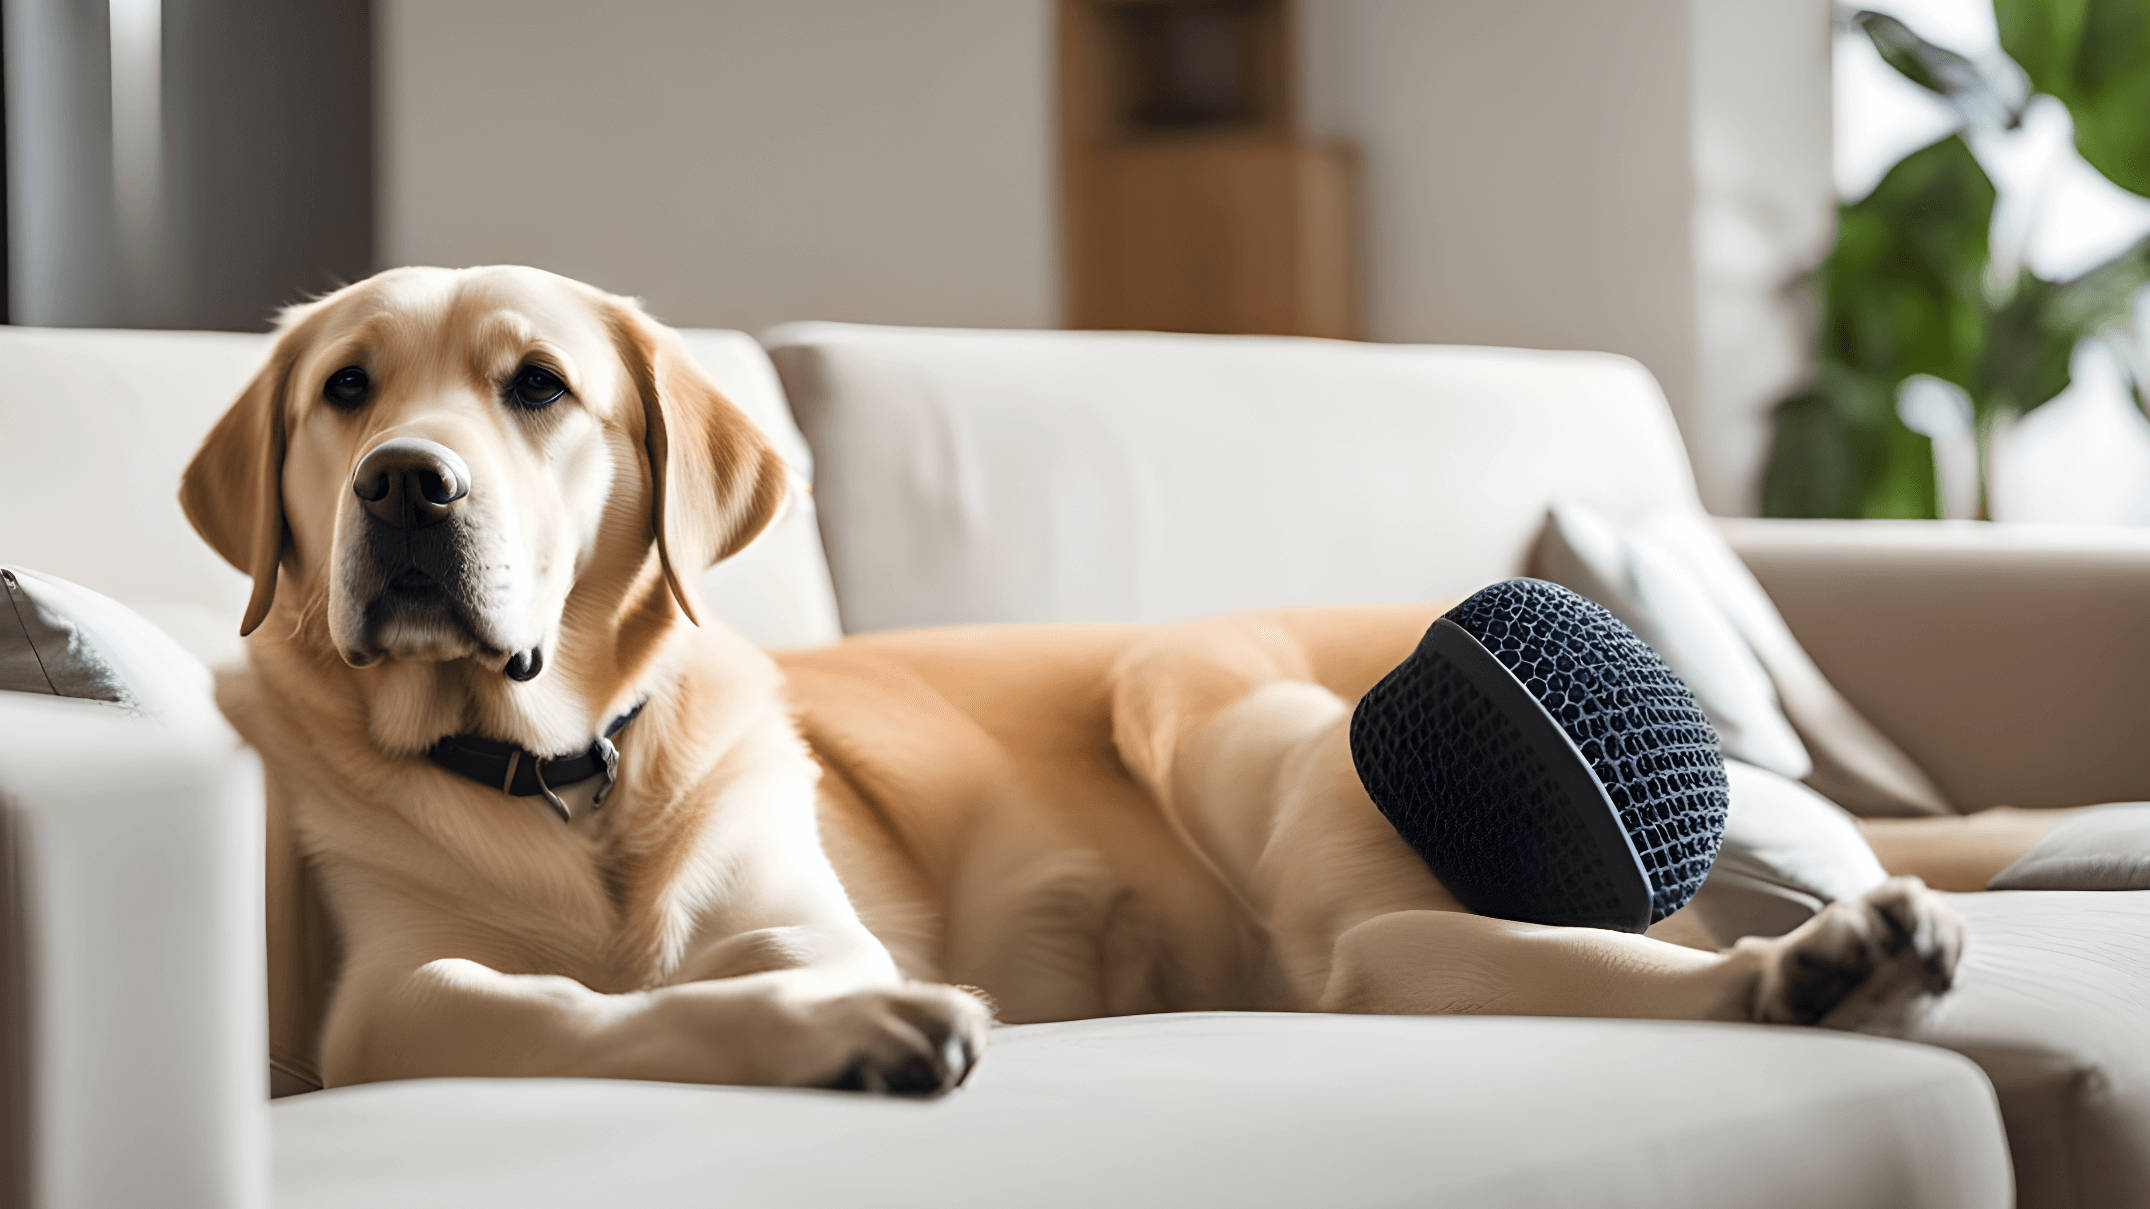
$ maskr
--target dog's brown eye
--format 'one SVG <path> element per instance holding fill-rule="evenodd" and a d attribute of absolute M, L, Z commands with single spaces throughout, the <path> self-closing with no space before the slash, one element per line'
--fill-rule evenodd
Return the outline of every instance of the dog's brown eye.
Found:
<path fill-rule="evenodd" d="M 355 366 L 348 366 L 339 370 L 328 379 L 324 389 L 324 397 L 335 406 L 348 408 L 355 407 L 365 402 L 370 386 L 370 378 L 364 370 Z"/>
<path fill-rule="evenodd" d="M 542 408 L 554 402 L 566 392 L 567 388 L 564 382 L 551 372 L 535 367 L 525 367 L 519 371 L 510 386 L 510 395 L 517 404 L 530 408 Z"/>

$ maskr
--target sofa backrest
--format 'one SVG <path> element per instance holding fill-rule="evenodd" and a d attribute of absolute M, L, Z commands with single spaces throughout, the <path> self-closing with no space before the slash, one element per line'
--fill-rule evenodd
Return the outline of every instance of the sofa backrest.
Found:
<path fill-rule="evenodd" d="M 824 539 L 847 632 L 962 622 L 1166 621 L 1244 609 L 1442 599 L 1525 571 L 1551 499 L 1568 496 L 1619 517 L 1669 505 L 1700 507 L 1684 450 L 1659 387 L 1638 363 L 1611 355 L 1278 338 L 1117 333 L 932 330 L 800 323 L 762 334 L 814 454 Z"/>
<path fill-rule="evenodd" d="M 84 585 L 135 607 L 209 661 L 219 663 L 237 654 L 237 629 L 248 595 L 248 582 L 194 534 L 176 501 L 180 473 L 209 429 L 267 356 L 270 336 L 253 334 L 0 327 L 0 562 L 32 567 Z M 836 637 L 836 616 L 809 498 L 802 491 L 790 513 L 749 549 L 707 573 L 698 586 L 711 611 L 757 642 L 776 647 L 816 644 Z M 789 413 L 769 361 L 752 338 L 730 330 L 682 332 L 690 350 L 723 390 L 764 428 L 803 479 L 811 476 L 811 456 Z"/>

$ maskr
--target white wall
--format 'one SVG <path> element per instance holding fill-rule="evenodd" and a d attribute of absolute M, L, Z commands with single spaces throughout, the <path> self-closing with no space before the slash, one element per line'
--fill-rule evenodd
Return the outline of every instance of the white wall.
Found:
<path fill-rule="evenodd" d="M 1364 238 L 1368 248 L 1369 333 L 1374 339 L 1611 349 L 1644 359 L 1676 400 L 1692 399 L 1693 343 L 1687 212 L 1693 189 L 1688 158 L 1687 0 L 1508 0 L 1495 4 L 1417 0 L 1309 0 L 1307 7 L 1306 115 L 1312 133 L 1355 141 L 1364 151 Z"/>
<path fill-rule="evenodd" d="M 804 317 L 937 325 L 1054 326 L 1060 315 L 1052 0 L 617 0 L 380 0 L 380 259 L 383 264 L 530 262 L 644 298 L 672 323 L 749 328 Z M 1367 326 L 1373 339 L 1617 350 L 1642 360 L 1664 385 L 1693 455 L 1705 501 L 1722 514 L 1755 512 L 1772 430 L 1768 409 L 1806 372 L 1806 317 L 1782 287 L 1825 252 L 1830 228 L 1828 0 L 1301 0 L 1303 107 L 1309 132 L 1361 147 Z"/>
<path fill-rule="evenodd" d="M 381 264 L 527 262 L 643 298 L 661 318 L 680 325 L 748 328 L 801 318 L 935 325 L 1054 326 L 1060 315 L 1051 0 L 618 0 L 382 0 L 379 4 L 379 258 Z"/>
<path fill-rule="evenodd" d="M 1377 339 L 1615 350 L 1643 361 L 1663 385 L 1694 459 L 1705 503 L 1725 515 L 1756 512 L 1771 433 L 1767 410 L 1805 367 L 1805 320 L 1782 286 L 1823 255 L 1833 215 L 1829 181 L 1828 7 L 1826 0 L 1303 0 L 1304 105 L 1311 133 L 1357 143 L 1364 153 L 1361 206 L 1370 336 Z"/>
<path fill-rule="evenodd" d="M 1685 434 L 1704 500 L 1720 515 L 1758 514 L 1777 403 L 1808 384 L 1814 369 L 1815 306 L 1805 293 L 1789 286 L 1824 260 L 1834 239 L 1836 206 L 1832 169 L 1831 31 L 1826 0 L 1694 0 L 1691 45 L 1695 101 L 1691 127 L 1696 191 L 1693 214 L 1697 347 L 1695 406 Z"/>

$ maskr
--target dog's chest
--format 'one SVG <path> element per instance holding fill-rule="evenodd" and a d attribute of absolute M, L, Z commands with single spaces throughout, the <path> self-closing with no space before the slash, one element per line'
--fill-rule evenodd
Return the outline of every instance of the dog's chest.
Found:
<path fill-rule="evenodd" d="M 410 784 L 378 786 L 371 794 L 314 780 L 293 785 L 280 804 L 322 875 L 338 928 L 349 939 L 427 936 L 431 945 L 508 973 L 564 975 L 602 992 L 632 991 L 664 984 L 676 970 L 695 927 L 696 906 L 681 891 L 680 880 L 695 878 L 694 861 L 651 851 L 652 843 L 613 824 L 613 803 L 565 823 L 534 799 L 514 799 L 474 785 L 442 784 L 439 777 L 415 777 Z M 291 785 L 293 769 L 271 779 Z"/>

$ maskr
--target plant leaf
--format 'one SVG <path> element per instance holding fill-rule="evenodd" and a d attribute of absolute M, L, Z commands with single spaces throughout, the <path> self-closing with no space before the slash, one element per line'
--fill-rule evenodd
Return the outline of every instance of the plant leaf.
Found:
<path fill-rule="evenodd" d="M 1897 382 L 1915 373 L 1928 373 L 1974 390 L 1976 365 L 1984 345 L 1982 278 L 1987 260 L 1994 188 L 1961 136 L 1953 136 L 1912 154 L 1892 169 L 1866 198 L 1840 209 L 1838 242 L 1822 269 L 1825 353 L 1848 367 Z"/>
<path fill-rule="evenodd" d="M 1939 513 L 1931 440 L 1907 428 L 1896 414 L 1896 389 L 1911 374 L 1928 373 L 1977 392 L 1987 340 L 1987 303 L 1983 287 L 1995 190 L 1962 137 L 1953 135 L 1906 157 L 1863 200 L 1840 207 L 1838 242 L 1817 276 L 1824 312 L 1817 380 L 1809 391 L 1779 408 L 1775 451 L 1764 483 L 1764 509 L 1769 516 L 1932 517 Z"/>
<path fill-rule="evenodd" d="M 1851 23 L 1865 33 L 1886 63 L 1913 82 L 1943 97 L 1970 124 L 2014 129 L 2029 98 L 2020 78 L 2010 72 L 2004 77 L 1997 77 L 1959 53 L 1925 40 L 1897 18 L 1863 9 L 1852 16 Z"/>
<path fill-rule="evenodd" d="M 1994 0 L 2003 48 L 2026 72 L 2035 88 L 2063 100 L 2075 120 L 2077 148 L 2086 160 L 2115 183 L 2135 193 L 2150 197 L 2150 4 L 2142 0 Z"/>

